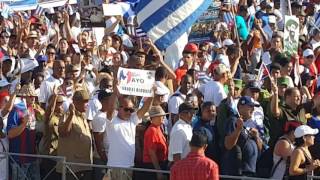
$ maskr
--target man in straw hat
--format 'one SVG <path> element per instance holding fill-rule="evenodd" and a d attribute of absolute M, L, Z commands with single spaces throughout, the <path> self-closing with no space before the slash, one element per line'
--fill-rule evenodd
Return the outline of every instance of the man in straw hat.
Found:
<path fill-rule="evenodd" d="M 12 110 L 9 114 L 8 119 L 7 129 L 9 141 L 9 152 L 13 153 L 32 154 L 36 154 L 36 122 L 35 113 L 33 107 L 34 102 L 37 95 L 35 91 L 34 87 L 32 83 L 23 85 L 19 92 L 17 93 L 17 97 L 18 103 L 16 103 Z M 28 179 L 33 179 L 37 180 L 40 179 L 39 165 L 35 158 L 31 158 L 20 156 L 19 157 L 15 156 L 15 162 L 10 164 L 12 169 L 12 179 L 15 180 L 22 179 L 26 175 Z"/>

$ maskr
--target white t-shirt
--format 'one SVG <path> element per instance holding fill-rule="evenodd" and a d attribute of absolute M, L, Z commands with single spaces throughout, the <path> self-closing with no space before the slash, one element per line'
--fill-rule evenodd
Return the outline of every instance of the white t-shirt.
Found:
<path fill-rule="evenodd" d="M 47 103 L 49 99 L 52 94 L 53 89 L 55 85 L 58 86 L 62 85 L 63 81 L 62 79 L 56 79 L 52 76 L 46 80 L 41 83 L 40 88 L 40 94 L 38 98 L 40 103 Z"/>
<path fill-rule="evenodd" d="M 93 120 L 96 115 L 102 107 L 102 106 L 99 100 L 98 99 L 98 94 L 96 94 L 89 100 L 88 104 L 88 108 L 86 114 L 88 120 Z"/>
<path fill-rule="evenodd" d="M 204 97 L 204 102 L 210 101 L 214 103 L 215 106 L 219 106 L 220 102 L 227 97 L 227 95 L 222 84 L 220 82 L 216 81 L 209 81 L 209 82 L 200 87 L 199 90 L 203 95 Z"/>
<path fill-rule="evenodd" d="M 169 98 L 168 103 L 168 112 L 174 114 L 178 114 L 178 110 L 180 105 L 181 104 L 185 101 L 186 97 L 187 96 L 183 94 L 178 90 Z"/>
<path fill-rule="evenodd" d="M 143 120 L 138 118 L 137 113 L 132 114 L 129 120 L 122 120 L 117 116 L 116 112 L 111 122 L 107 121 L 107 130 L 108 134 L 107 138 L 109 143 L 108 160 L 107 165 L 117 167 L 130 167 L 134 166 L 135 148 L 136 125 L 140 123 Z"/>
<path fill-rule="evenodd" d="M 170 93 L 170 91 L 168 87 L 160 81 L 157 81 L 155 82 L 157 87 L 161 88 L 162 90 L 166 92 L 166 94 L 164 96 L 164 102 L 168 102 L 169 97 Z"/>
<path fill-rule="evenodd" d="M 107 117 L 106 112 L 103 112 L 99 111 L 93 119 L 92 124 L 92 131 L 95 132 L 103 132 L 104 134 L 103 140 L 103 144 L 105 149 L 106 154 L 106 156 L 108 151 L 109 145 L 107 137 L 107 121 L 111 121 L 107 119 Z"/>
<path fill-rule="evenodd" d="M 191 125 L 180 119 L 174 124 L 174 125 L 171 131 L 170 136 L 169 148 L 168 159 L 169 161 L 173 161 L 173 155 L 176 154 L 181 154 L 181 159 L 185 158 L 190 151 L 189 141 L 190 143 L 192 136 L 192 129 Z"/>

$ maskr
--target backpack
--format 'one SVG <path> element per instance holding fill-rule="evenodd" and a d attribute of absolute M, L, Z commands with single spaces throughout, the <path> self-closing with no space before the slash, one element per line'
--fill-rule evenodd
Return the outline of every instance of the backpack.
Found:
<path fill-rule="evenodd" d="M 256 166 L 256 176 L 262 178 L 268 178 L 272 177 L 275 171 L 283 159 L 284 158 L 280 158 L 274 165 L 273 158 L 273 148 L 269 148 L 263 152 L 258 159 Z"/>

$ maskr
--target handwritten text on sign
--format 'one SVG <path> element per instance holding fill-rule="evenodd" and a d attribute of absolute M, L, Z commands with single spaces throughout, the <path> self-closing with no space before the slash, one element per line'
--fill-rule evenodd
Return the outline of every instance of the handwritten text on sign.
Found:
<path fill-rule="evenodd" d="M 153 93 L 152 88 L 155 82 L 155 71 L 132 69 L 122 68 L 120 67 L 117 75 L 119 83 L 118 89 L 121 94 L 148 97 L 152 97 Z"/>

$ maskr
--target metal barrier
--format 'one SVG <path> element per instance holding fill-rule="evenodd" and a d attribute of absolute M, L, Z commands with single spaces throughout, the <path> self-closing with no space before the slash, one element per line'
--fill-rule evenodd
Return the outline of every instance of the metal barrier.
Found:
<path fill-rule="evenodd" d="M 135 168 L 115 167 L 104 165 L 91 164 L 79 163 L 71 162 L 67 162 L 65 157 L 59 156 L 40 155 L 24 154 L 16 153 L 0 152 L 0 154 L 4 155 L 7 162 L 7 179 L 9 179 L 9 161 L 12 156 L 16 156 L 31 157 L 35 158 L 54 159 L 58 161 L 56 162 L 61 162 L 62 164 L 62 180 L 66 180 L 66 176 L 68 169 L 72 175 L 77 179 L 74 172 L 72 170 L 69 166 L 75 166 L 90 167 L 95 168 L 116 169 L 120 169 L 133 171 L 148 172 L 161 173 L 166 174 L 170 174 L 170 171 L 158 170 L 153 169 Z M 271 180 L 273 179 L 267 178 L 248 177 L 242 176 L 237 176 L 221 175 L 218 177 L 226 179 L 252 180 Z M 320 176 L 308 176 L 308 179 L 320 179 Z"/>

